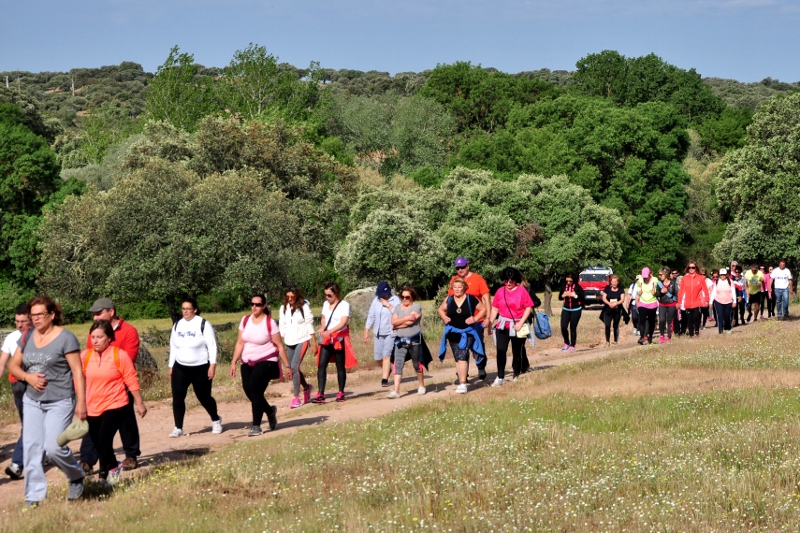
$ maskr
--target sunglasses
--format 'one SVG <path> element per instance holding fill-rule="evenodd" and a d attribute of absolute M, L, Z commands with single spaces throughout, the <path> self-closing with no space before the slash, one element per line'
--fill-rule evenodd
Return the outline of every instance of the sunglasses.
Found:
<path fill-rule="evenodd" d="M 465 266 L 463 267 L 456 267 L 455 270 L 456 272 L 467 269 L 469 267 Z"/>
<path fill-rule="evenodd" d="M 265 305 L 262 303 L 251 302 L 251 307 L 262 307 Z"/>
<path fill-rule="evenodd" d="M 400 299 L 405 300 L 410 300 L 413 298 L 409 295 L 404 295 L 400 297 L 402 298 Z"/>
<path fill-rule="evenodd" d="M 689 266 L 688 269 L 691 270 L 695 270 L 698 268 L 695 266 Z"/>
<path fill-rule="evenodd" d="M 334 296 L 334 294 L 330 293 L 325 293 L 325 297 L 328 298 L 333 298 Z"/>

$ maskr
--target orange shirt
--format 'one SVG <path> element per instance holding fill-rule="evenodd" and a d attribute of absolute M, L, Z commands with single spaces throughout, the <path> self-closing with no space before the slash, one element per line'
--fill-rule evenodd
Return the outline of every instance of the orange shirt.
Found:
<path fill-rule="evenodd" d="M 137 373 L 131 359 L 125 351 L 119 349 L 119 369 L 116 364 L 113 351 L 114 347 L 109 347 L 101 357 L 96 350 L 92 350 L 87 364 L 85 360 L 89 349 L 81 354 L 81 364 L 85 367 L 84 374 L 86 378 L 86 400 L 88 416 L 99 416 L 105 411 L 122 407 L 128 404 L 127 388 L 132 391 L 140 390 Z"/>
<path fill-rule="evenodd" d="M 483 277 L 471 271 L 470 273 L 464 280 L 467 284 L 467 290 L 465 294 L 475 296 L 482 304 L 483 302 L 482 296 L 490 293 L 487 283 Z M 451 278 L 449 285 L 448 296 L 453 295 L 452 284 L 453 281 L 461 276 L 456 275 Z M 473 316 L 477 315 L 479 311 L 476 309 Z"/>

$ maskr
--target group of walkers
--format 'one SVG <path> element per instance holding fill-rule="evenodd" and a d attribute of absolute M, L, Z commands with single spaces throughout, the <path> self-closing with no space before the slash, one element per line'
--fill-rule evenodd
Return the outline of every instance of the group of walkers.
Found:
<path fill-rule="evenodd" d="M 780 320 L 787 318 L 789 297 L 793 290 L 793 277 L 784 260 L 776 267 L 752 264 L 745 270 L 734 260 L 729 268 L 713 269 L 710 273 L 693 262 L 688 263 L 683 274 L 665 267 L 659 270 L 656 278 L 646 266 L 627 291 L 619 289 L 619 278 L 614 276 L 602 296 L 604 307 L 602 317 L 605 323 L 606 345 L 610 344 L 612 326 L 615 344 L 619 337 L 618 325 L 621 316 L 627 322 L 632 318 L 639 344 L 653 344 L 658 326 L 658 343 L 669 343 L 675 335 L 698 336 L 709 322 L 715 322 L 720 334 L 730 334 L 733 328 L 759 319 L 775 317 Z"/>
<path fill-rule="evenodd" d="M 68 500 L 81 498 L 85 479 L 99 461 L 97 473 L 101 484 L 109 487 L 118 481 L 123 470 L 137 468 L 140 452 L 137 418 L 147 414 L 134 364 L 139 352 L 139 335 L 135 328 L 117 316 L 114 301 L 102 297 L 88 310 L 94 318 L 83 352 L 76 337 L 62 326 L 61 306 L 48 296 L 39 296 L 15 309 L 15 331 L 5 339 L 0 356 L 0 374 L 9 362 L 9 378 L 23 429 L 5 473 L 13 479 L 25 479 L 25 507 L 37 507 L 48 493 L 43 464 L 48 461 L 63 471 L 69 483 Z M 229 375 L 235 377 L 240 366 L 242 388 L 251 405 L 252 421 L 247 436 L 261 435 L 264 415 L 271 430 L 277 427 L 277 407 L 269 404 L 265 392 L 271 380 L 292 379 L 292 410 L 308 403 L 326 404 L 327 365 L 335 363 L 338 389 L 334 400 L 344 403 L 347 371 L 357 363 L 350 335 L 350 306 L 337 283 L 327 283 L 319 328 L 315 331 L 312 309 L 297 286 L 286 289 L 276 322 L 272 317 L 265 294 L 255 294 L 250 298 L 251 312 L 240 320 Z M 626 291 L 614 274 L 602 292 L 606 347 L 619 342 L 621 320 L 632 321 L 640 344 L 652 344 L 657 321 L 660 343 L 670 342 L 674 333 L 697 337 L 708 321 L 716 321 L 720 333 L 763 316 L 787 317 L 793 277 L 782 260 L 777 268 L 752 265 L 744 274 L 738 264 L 707 273 L 691 261 L 681 277 L 676 270 L 661 268 L 655 276 L 646 266 Z M 472 270 L 466 257 L 457 257 L 447 296 L 437 310 L 444 327 L 438 356 L 443 362 L 449 345 L 456 363 L 456 393 L 467 394 L 469 359 L 472 354 L 480 381 L 487 379 L 486 332 L 493 337 L 497 355 L 497 375 L 491 386 L 504 386 L 509 347 L 513 382 L 530 369 L 524 343 L 533 339 L 533 322 L 541 302 L 519 269 L 507 267 L 500 274 L 501 285 L 492 296 L 486 280 Z M 417 375 L 417 394 L 426 394 L 424 372 L 432 358 L 421 330 L 422 311 L 415 288 L 405 285 L 395 297 L 388 282 L 381 281 L 367 314 L 363 342 L 372 342 L 374 357 L 382 372 L 381 387 L 391 388 L 387 398 L 398 399 L 406 360 Z M 218 350 L 213 326 L 201 316 L 196 299 L 186 297 L 181 303 L 182 318 L 175 322 L 170 333 L 169 369 L 174 427 L 169 438 L 182 438 L 189 386 L 210 418 L 213 435 L 225 431 L 211 390 L 217 364 Z M 574 351 L 586 295 L 574 274 L 566 274 L 560 291 L 562 351 Z M 309 348 L 316 354 L 317 394 L 300 369 Z M 82 437 L 79 461 L 63 441 Z M 126 458 L 118 462 L 112 444 L 119 432 Z M 88 430 L 79 431 L 80 421 L 88 421 Z"/>

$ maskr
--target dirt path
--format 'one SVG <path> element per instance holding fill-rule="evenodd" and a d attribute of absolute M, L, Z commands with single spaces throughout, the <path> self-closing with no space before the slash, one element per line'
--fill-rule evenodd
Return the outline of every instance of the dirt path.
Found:
<path fill-rule="evenodd" d="M 402 397 L 393 401 L 385 397 L 389 389 L 379 387 L 380 374 L 377 369 L 364 369 L 348 375 L 347 401 L 340 404 L 333 401 L 331 393 L 336 391 L 335 376 L 329 376 L 328 405 L 310 404 L 290 411 L 291 383 L 276 383 L 268 389 L 270 403 L 278 406 L 278 427 L 273 433 L 268 430 L 260 438 L 267 438 L 297 431 L 308 426 L 374 417 L 420 402 L 439 401 L 456 397 L 453 366 L 443 367 L 436 360 L 426 374 L 427 395 L 416 395 L 416 378 L 407 367 L 401 390 Z M 139 421 L 142 453 L 139 471 L 168 460 L 178 460 L 209 453 L 248 438 L 246 432 L 250 422 L 250 404 L 245 402 L 220 403 L 218 409 L 223 420 L 224 432 L 218 435 L 212 434 L 208 416 L 201 407 L 187 411 L 184 426 L 185 436 L 176 440 L 166 437 L 174 427 L 170 399 L 157 402 L 148 402 L 149 411 L 145 419 Z M 537 348 L 527 348 L 531 364 L 538 371 L 556 366 L 595 359 L 611 353 L 633 350 L 638 347 L 629 327 L 625 328 L 619 345 L 607 351 L 597 342 L 584 345 L 574 352 L 562 353 L 560 336 L 554 327 L 555 336 L 545 341 L 537 341 Z M 0 507 L 21 504 L 23 497 L 23 481 L 11 481 L 3 472 L 9 461 L 12 450 L 20 429 L 19 423 L 0 428 Z M 490 358 L 487 368 L 489 376 L 484 383 L 471 378 L 469 396 L 491 394 L 490 384 L 496 375 L 496 359 Z M 48 467 L 47 476 L 51 483 L 62 485 L 66 482 L 57 468 Z M 716 337 L 716 331 L 709 330 L 699 341 Z M 744 327 L 735 332 L 748 336 L 753 328 Z M 117 456 L 122 459 L 123 453 L 117 436 Z M 471 376 L 476 376 L 478 372 L 472 365 L 470 371 Z M 592 312 L 584 320 L 594 319 L 597 313 Z M 72 443 L 72 450 L 77 451 L 80 442 Z M 507 364 L 507 377 L 510 377 L 510 360 Z M 448 350 L 448 360 L 453 360 Z M 266 419 L 262 427 L 267 428 Z"/>

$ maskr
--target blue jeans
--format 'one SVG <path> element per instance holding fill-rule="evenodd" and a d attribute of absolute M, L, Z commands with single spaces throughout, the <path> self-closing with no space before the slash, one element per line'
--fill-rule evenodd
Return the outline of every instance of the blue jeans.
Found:
<path fill-rule="evenodd" d="M 15 405 L 18 411 L 21 423 L 23 423 L 23 409 L 22 400 L 26 390 L 26 384 L 18 381 L 12 384 L 12 391 Z M 24 465 L 23 442 L 23 438 L 21 433 L 20 436 L 13 450 L 11 462 L 20 466 Z"/>
<path fill-rule="evenodd" d="M 776 288 L 774 291 L 774 296 L 776 300 L 776 309 L 778 317 L 784 316 L 788 316 L 789 294 L 789 289 L 787 288 L 780 289 Z"/>

